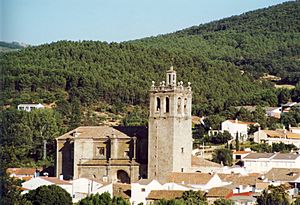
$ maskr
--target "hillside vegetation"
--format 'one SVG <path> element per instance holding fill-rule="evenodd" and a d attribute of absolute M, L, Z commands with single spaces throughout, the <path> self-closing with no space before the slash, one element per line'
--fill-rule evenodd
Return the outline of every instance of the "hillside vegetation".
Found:
<path fill-rule="evenodd" d="M 274 88 L 274 84 L 257 79 L 265 73 L 281 76 L 283 82 L 296 85 L 300 78 L 300 63 L 299 59 L 300 47 L 300 36 L 299 32 L 300 18 L 300 1 L 295 1 L 251 12 L 202 25 L 189 28 L 171 34 L 120 43 L 112 43 L 89 41 L 78 42 L 64 41 L 23 49 L 17 52 L 3 54 L 1 58 L 2 88 L 1 97 L 5 105 L 14 105 L 26 102 L 44 102 L 48 103 L 66 101 L 71 102 L 74 98 L 79 99 L 80 104 L 86 106 L 96 102 L 103 101 L 112 104 L 120 103 L 146 105 L 148 99 L 147 92 L 153 80 L 157 82 L 163 79 L 166 71 L 172 63 L 178 73 L 178 79 L 192 82 L 193 92 L 194 113 L 203 114 L 210 114 L 219 112 L 231 106 L 248 104 L 277 105 L 277 92 Z"/>

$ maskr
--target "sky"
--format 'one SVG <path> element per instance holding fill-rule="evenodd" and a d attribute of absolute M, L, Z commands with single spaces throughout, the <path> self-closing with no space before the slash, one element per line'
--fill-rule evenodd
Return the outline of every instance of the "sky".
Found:
<path fill-rule="evenodd" d="M 201 24 L 231 16 L 241 14 L 245 12 L 285 2 L 287 0 L 0 0 L 0 41 L 5 41 L 9 42 L 16 41 L 32 45 L 36 45 L 54 42 L 60 40 L 97 40 L 111 42 L 118 42 L 131 40 L 173 32 L 192 26 Z"/>

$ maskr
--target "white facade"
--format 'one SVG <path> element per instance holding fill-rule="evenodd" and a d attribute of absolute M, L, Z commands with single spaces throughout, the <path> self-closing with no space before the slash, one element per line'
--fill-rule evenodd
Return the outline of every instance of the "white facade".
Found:
<path fill-rule="evenodd" d="M 28 189 L 22 193 L 25 193 L 29 191 L 27 190 L 32 190 L 36 189 L 41 186 L 46 185 L 46 186 L 51 185 L 56 185 L 64 189 L 72 196 L 72 184 L 66 181 L 60 180 L 54 177 L 49 177 L 49 179 L 46 178 L 48 177 L 35 177 L 37 178 L 33 178 L 23 183 L 22 182 L 22 187 L 26 189 Z M 57 182 L 59 183 L 55 183 L 54 180 Z"/>
<path fill-rule="evenodd" d="M 274 153 L 273 154 L 269 153 L 252 153 L 247 156 L 243 159 L 244 163 L 244 166 L 247 171 L 255 173 L 265 173 L 272 169 L 273 168 L 299 168 L 300 166 L 300 155 L 296 154 L 292 154 Z M 261 155 L 265 156 L 261 156 L 255 157 L 255 154 Z"/>
<path fill-rule="evenodd" d="M 274 108 L 266 110 L 266 115 L 270 117 L 278 118 L 278 120 L 281 116 L 282 108 L 280 107 L 274 107 Z"/>
<path fill-rule="evenodd" d="M 98 180 L 83 178 L 79 178 L 72 181 L 72 193 L 73 203 L 75 203 L 82 199 L 86 197 L 90 194 L 94 194 L 98 193 L 101 194 L 105 192 L 108 192 L 112 197 L 113 193 L 113 190 L 112 183 L 105 183 L 97 181 Z"/>
<path fill-rule="evenodd" d="M 72 198 L 73 203 L 75 203 L 91 194 L 95 194 L 97 193 L 101 194 L 105 192 L 108 192 L 112 197 L 113 193 L 113 190 L 112 183 L 107 183 L 99 182 L 95 180 L 91 179 L 81 178 L 68 182 L 70 181 L 59 180 L 58 178 L 54 177 L 37 177 L 29 180 L 23 183 L 22 182 L 22 187 L 28 190 L 23 192 L 24 194 L 31 190 L 37 189 L 39 187 L 44 185 L 48 186 L 49 185 L 56 185 L 64 189 L 69 193 Z"/>
<path fill-rule="evenodd" d="M 248 139 L 248 131 L 250 127 L 250 125 L 259 125 L 256 123 L 250 122 L 246 122 L 238 121 L 237 119 L 235 120 L 227 120 L 221 123 L 221 130 L 222 132 L 227 131 L 230 133 L 234 140 L 237 134 L 238 134 L 239 138 L 240 141 L 244 141 Z"/>
<path fill-rule="evenodd" d="M 23 110 L 29 112 L 35 109 L 43 109 L 44 107 L 44 105 L 43 105 L 39 103 L 40 104 L 19 104 L 17 108 L 19 110 Z"/>
<path fill-rule="evenodd" d="M 272 145 L 273 143 L 277 143 L 292 144 L 299 148 L 300 148 L 300 133 L 297 133 L 298 130 L 294 128 L 293 132 L 288 131 L 284 130 L 260 130 L 254 133 L 254 142 L 259 143 L 267 143 L 268 145 Z"/>
<path fill-rule="evenodd" d="M 131 204 L 135 205 L 141 203 L 146 204 L 146 198 L 152 190 L 162 190 L 163 188 L 163 187 L 157 180 L 153 180 L 148 183 L 141 183 L 142 179 L 140 182 L 134 183 L 131 184 L 131 198 L 130 200 Z"/>

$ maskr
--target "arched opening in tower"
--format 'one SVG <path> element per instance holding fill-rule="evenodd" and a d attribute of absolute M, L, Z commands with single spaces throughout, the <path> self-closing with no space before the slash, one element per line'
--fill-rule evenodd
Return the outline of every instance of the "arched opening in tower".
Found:
<path fill-rule="evenodd" d="M 169 101 L 169 97 L 166 97 L 166 113 L 169 113 L 170 102 Z"/>
<path fill-rule="evenodd" d="M 156 111 L 159 111 L 161 107 L 161 102 L 159 97 L 157 97 L 156 100 Z"/>

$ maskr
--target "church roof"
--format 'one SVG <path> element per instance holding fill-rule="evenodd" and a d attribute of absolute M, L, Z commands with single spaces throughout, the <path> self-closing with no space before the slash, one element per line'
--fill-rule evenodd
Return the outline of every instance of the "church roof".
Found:
<path fill-rule="evenodd" d="M 77 139 L 84 138 L 102 138 L 115 137 L 123 139 L 129 138 L 131 137 L 125 134 L 125 133 L 118 130 L 113 127 L 105 126 L 81 126 L 77 128 L 55 139 L 65 139 L 69 138 L 72 139 L 79 138 Z"/>

